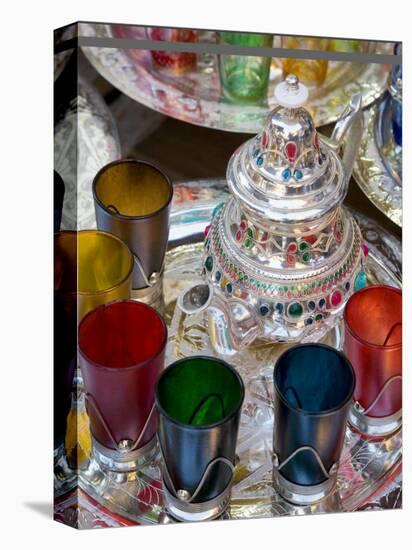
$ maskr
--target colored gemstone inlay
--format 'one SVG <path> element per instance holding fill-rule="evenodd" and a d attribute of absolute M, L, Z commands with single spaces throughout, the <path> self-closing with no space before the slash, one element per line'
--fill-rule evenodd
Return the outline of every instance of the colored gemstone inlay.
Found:
<path fill-rule="evenodd" d="M 270 310 L 269 306 L 266 304 L 261 304 L 259 310 L 261 315 L 264 316 L 268 315 L 268 314 Z"/>
<path fill-rule="evenodd" d="M 302 171 L 298 169 L 297 170 L 296 169 L 294 173 L 294 177 L 297 181 L 298 180 L 302 179 L 303 175 Z"/>
<path fill-rule="evenodd" d="M 290 162 L 292 162 L 294 161 L 296 157 L 296 153 L 297 149 L 296 144 L 293 142 L 287 142 L 285 146 L 285 152 Z"/>
<path fill-rule="evenodd" d="M 342 295 L 340 291 L 339 290 L 335 290 L 332 294 L 330 300 L 333 307 L 337 307 L 341 302 L 342 300 Z"/>
<path fill-rule="evenodd" d="M 367 286 L 368 283 L 366 274 L 364 271 L 360 271 L 357 275 L 355 279 L 354 286 L 354 290 L 357 291 Z"/>
<path fill-rule="evenodd" d="M 293 302 L 295 303 L 290 304 L 288 308 L 288 315 L 293 318 L 298 318 L 302 315 L 303 311 L 303 308 L 301 304 L 297 302 Z"/>
<path fill-rule="evenodd" d="M 323 309 L 326 305 L 326 301 L 323 297 L 322 299 L 320 299 L 318 304 L 320 309 Z"/>
<path fill-rule="evenodd" d="M 314 301 L 310 301 L 309 300 L 308 305 L 309 310 L 313 310 L 312 311 L 316 309 L 316 303 Z"/>
<path fill-rule="evenodd" d="M 226 291 L 230 294 L 232 293 L 233 289 L 231 282 L 230 284 L 229 282 L 226 286 Z"/>
<path fill-rule="evenodd" d="M 256 162 L 258 166 L 262 166 L 264 161 L 263 157 L 261 156 L 259 156 L 256 161 Z"/>
<path fill-rule="evenodd" d="M 277 303 L 275 307 L 276 310 L 278 314 L 282 314 L 283 312 L 284 307 L 282 303 Z"/>
<path fill-rule="evenodd" d="M 287 252 L 290 254 L 293 254 L 297 252 L 297 244 L 293 242 L 289 244 L 287 248 Z"/>
<path fill-rule="evenodd" d="M 212 271 L 213 267 L 213 258 L 212 256 L 208 256 L 205 261 L 205 266 L 206 268 L 209 272 Z"/>
<path fill-rule="evenodd" d="M 216 271 L 215 276 L 216 281 L 219 282 L 221 280 L 221 276 L 222 276 L 220 271 Z"/>
<path fill-rule="evenodd" d="M 289 169 L 285 169 L 284 171 L 283 169 L 282 176 L 284 180 L 288 180 L 289 179 L 291 175 L 291 171 Z"/>

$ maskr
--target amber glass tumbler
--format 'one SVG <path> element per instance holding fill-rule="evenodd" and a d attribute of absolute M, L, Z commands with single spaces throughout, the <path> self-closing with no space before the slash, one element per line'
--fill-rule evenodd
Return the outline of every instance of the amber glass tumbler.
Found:
<path fill-rule="evenodd" d="M 356 374 L 356 386 L 354 396 L 354 400 L 359 403 L 367 416 L 376 417 L 386 417 L 394 414 L 402 408 L 402 389 L 401 385 L 402 367 L 402 294 L 400 289 L 383 285 L 375 285 L 364 288 L 352 295 L 346 306 L 344 316 L 345 327 L 344 344 L 344 351 L 351 362 Z"/>
<path fill-rule="evenodd" d="M 123 442 L 130 442 L 129 448 L 140 448 L 152 439 L 156 430 L 156 417 L 153 413 L 155 386 L 160 373 L 164 365 L 165 348 L 167 340 L 167 330 L 163 319 L 154 309 L 140 302 L 128 300 L 114 302 L 98 307 L 85 316 L 79 326 L 78 341 L 81 367 L 84 379 L 87 399 L 87 407 L 92 435 L 104 447 L 115 450 L 121 448 Z"/>
<path fill-rule="evenodd" d="M 116 236 L 100 231 L 93 230 L 77 231 L 63 231 L 55 235 L 55 288 L 71 310 L 76 307 L 77 299 L 77 315 L 79 322 L 86 313 L 101 304 L 130 297 L 131 280 L 133 267 L 133 257 L 127 246 Z"/>
<path fill-rule="evenodd" d="M 126 243 L 135 257 L 135 263 L 133 277 L 133 289 L 139 289 L 149 286 L 149 278 L 154 273 L 161 274 L 168 241 L 170 206 L 173 194 L 173 187 L 168 177 L 156 167 L 148 163 L 131 159 L 125 159 L 108 164 L 99 171 L 93 182 L 93 192 L 95 204 L 97 227 L 102 230 L 107 231 L 117 236 Z"/>

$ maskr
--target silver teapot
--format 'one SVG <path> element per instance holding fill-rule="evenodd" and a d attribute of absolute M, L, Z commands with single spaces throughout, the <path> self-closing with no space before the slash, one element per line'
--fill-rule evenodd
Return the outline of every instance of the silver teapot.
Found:
<path fill-rule="evenodd" d="M 302 107 L 308 98 L 308 90 L 294 75 L 290 75 L 274 89 L 277 106 L 269 115 L 261 133 L 241 145 L 233 154 L 227 167 L 227 181 L 232 197 L 215 209 L 204 246 L 203 269 L 205 284 L 197 284 L 179 297 L 178 305 L 186 313 L 205 312 L 211 343 L 218 354 L 233 355 L 257 338 L 276 342 L 317 341 L 339 321 L 346 301 L 354 291 L 366 285 L 366 276 L 363 270 L 362 234 L 351 214 L 342 206 L 362 133 L 363 119 L 360 94 L 355 94 L 336 125 L 330 139 L 319 135 L 309 112 Z"/>

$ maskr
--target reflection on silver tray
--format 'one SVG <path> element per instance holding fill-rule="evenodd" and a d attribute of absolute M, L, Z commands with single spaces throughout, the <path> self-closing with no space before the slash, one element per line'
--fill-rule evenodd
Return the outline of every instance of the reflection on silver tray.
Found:
<path fill-rule="evenodd" d="M 378 442 L 362 438 L 348 427 L 335 490 L 328 498 L 315 505 L 300 507 L 289 504 L 276 494 L 272 481 L 272 440 L 273 434 L 272 375 L 276 358 L 286 346 L 259 341 L 235 356 L 232 361 L 245 380 L 246 394 L 242 414 L 237 450 L 240 461 L 236 467 L 230 507 L 222 519 L 270 517 L 282 515 L 301 515 L 372 508 L 396 507 L 400 504 L 401 478 L 402 437 L 401 431 Z M 181 197 L 189 197 L 189 201 L 179 200 L 179 193 L 172 215 L 172 240 L 181 239 L 184 232 L 175 230 L 186 223 L 185 241 L 191 244 L 180 244 L 167 252 L 165 272 L 165 315 L 169 330 L 166 364 L 170 363 L 180 357 L 197 354 L 213 354 L 201 314 L 188 317 L 176 307 L 176 300 L 181 291 L 201 278 L 201 263 L 199 230 L 208 223 L 211 208 L 221 201 L 222 195 L 219 185 L 198 187 L 193 183 L 179 185 Z M 123 474 L 106 474 L 95 461 L 84 461 L 79 480 L 80 487 L 79 502 L 81 511 L 76 517 L 77 525 L 86 527 L 110 525 L 168 523 L 173 521 L 164 511 L 160 475 L 160 464 L 158 456 L 150 465 L 137 473 Z M 365 265 L 370 283 L 382 282 L 400 287 L 400 249 L 398 240 L 362 216 L 357 216 L 370 251 Z M 323 341 L 339 348 L 341 344 L 341 326 L 325 336 Z M 59 513 L 63 513 L 64 506 L 60 504 Z M 370 233 L 372 224 L 377 233 Z M 79 438 L 85 440 L 84 434 L 78 433 Z M 373 238 L 369 243 L 368 234 Z"/>
<path fill-rule="evenodd" d="M 355 164 L 353 173 L 356 181 L 362 190 L 375 206 L 397 225 L 402 227 L 402 192 L 401 171 L 402 153 L 400 148 L 391 143 L 378 145 L 380 141 L 378 133 L 383 130 L 378 130 L 378 126 L 387 116 L 387 111 L 389 107 L 389 97 L 387 93 L 382 101 L 367 110 L 364 114 L 365 126 L 360 148 Z"/>
<path fill-rule="evenodd" d="M 261 129 L 264 118 L 274 106 L 273 92 L 275 85 L 282 79 L 282 70 L 272 62 L 267 104 L 259 105 L 239 105 L 228 102 L 221 95 L 216 56 L 205 53 L 198 56 L 197 70 L 192 71 L 176 76 L 154 69 L 151 62 L 150 51 L 133 49 L 127 50 L 98 47 L 82 47 L 83 52 L 99 74 L 124 93 L 139 102 L 166 115 L 198 125 L 237 132 L 256 133 Z M 383 94 L 386 86 L 388 69 L 384 64 L 361 64 L 330 61 L 325 84 L 311 91 L 308 107 L 318 127 L 335 121 L 342 113 L 344 107 L 355 92 L 362 92 L 363 106 L 369 105 Z M 113 35 L 131 38 L 145 38 L 144 28 L 130 27 L 123 25 L 109 25 L 80 23 L 80 35 L 91 37 L 113 37 Z M 215 43 L 215 33 L 208 31 L 202 31 L 201 41 Z"/>

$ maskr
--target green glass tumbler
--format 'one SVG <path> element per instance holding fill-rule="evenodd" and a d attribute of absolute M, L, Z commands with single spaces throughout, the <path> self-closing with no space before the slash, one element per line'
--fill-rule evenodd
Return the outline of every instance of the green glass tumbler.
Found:
<path fill-rule="evenodd" d="M 270 71 L 271 57 L 232 55 L 219 55 L 219 68 L 222 93 L 224 97 L 233 102 L 243 102 L 248 103 L 260 102 L 266 98 Z M 220 44 L 238 46 L 265 47 L 272 47 L 273 41 L 273 35 L 232 32 L 218 32 L 218 40 Z"/>
<path fill-rule="evenodd" d="M 163 484 L 165 492 L 165 504 L 170 514 L 178 520 L 197 521 L 214 518 L 222 514 L 229 502 L 241 408 L 244 397 L 244 386 L 241 378 L 234 368 L 223 361 L 212 357 L 197 356 L 177 361 L 167 368 L 159 378 L 156 391 L 156 402 L 159 420 L 158 425 L 158 438 L 164 462 L 163 473 Z"/>

